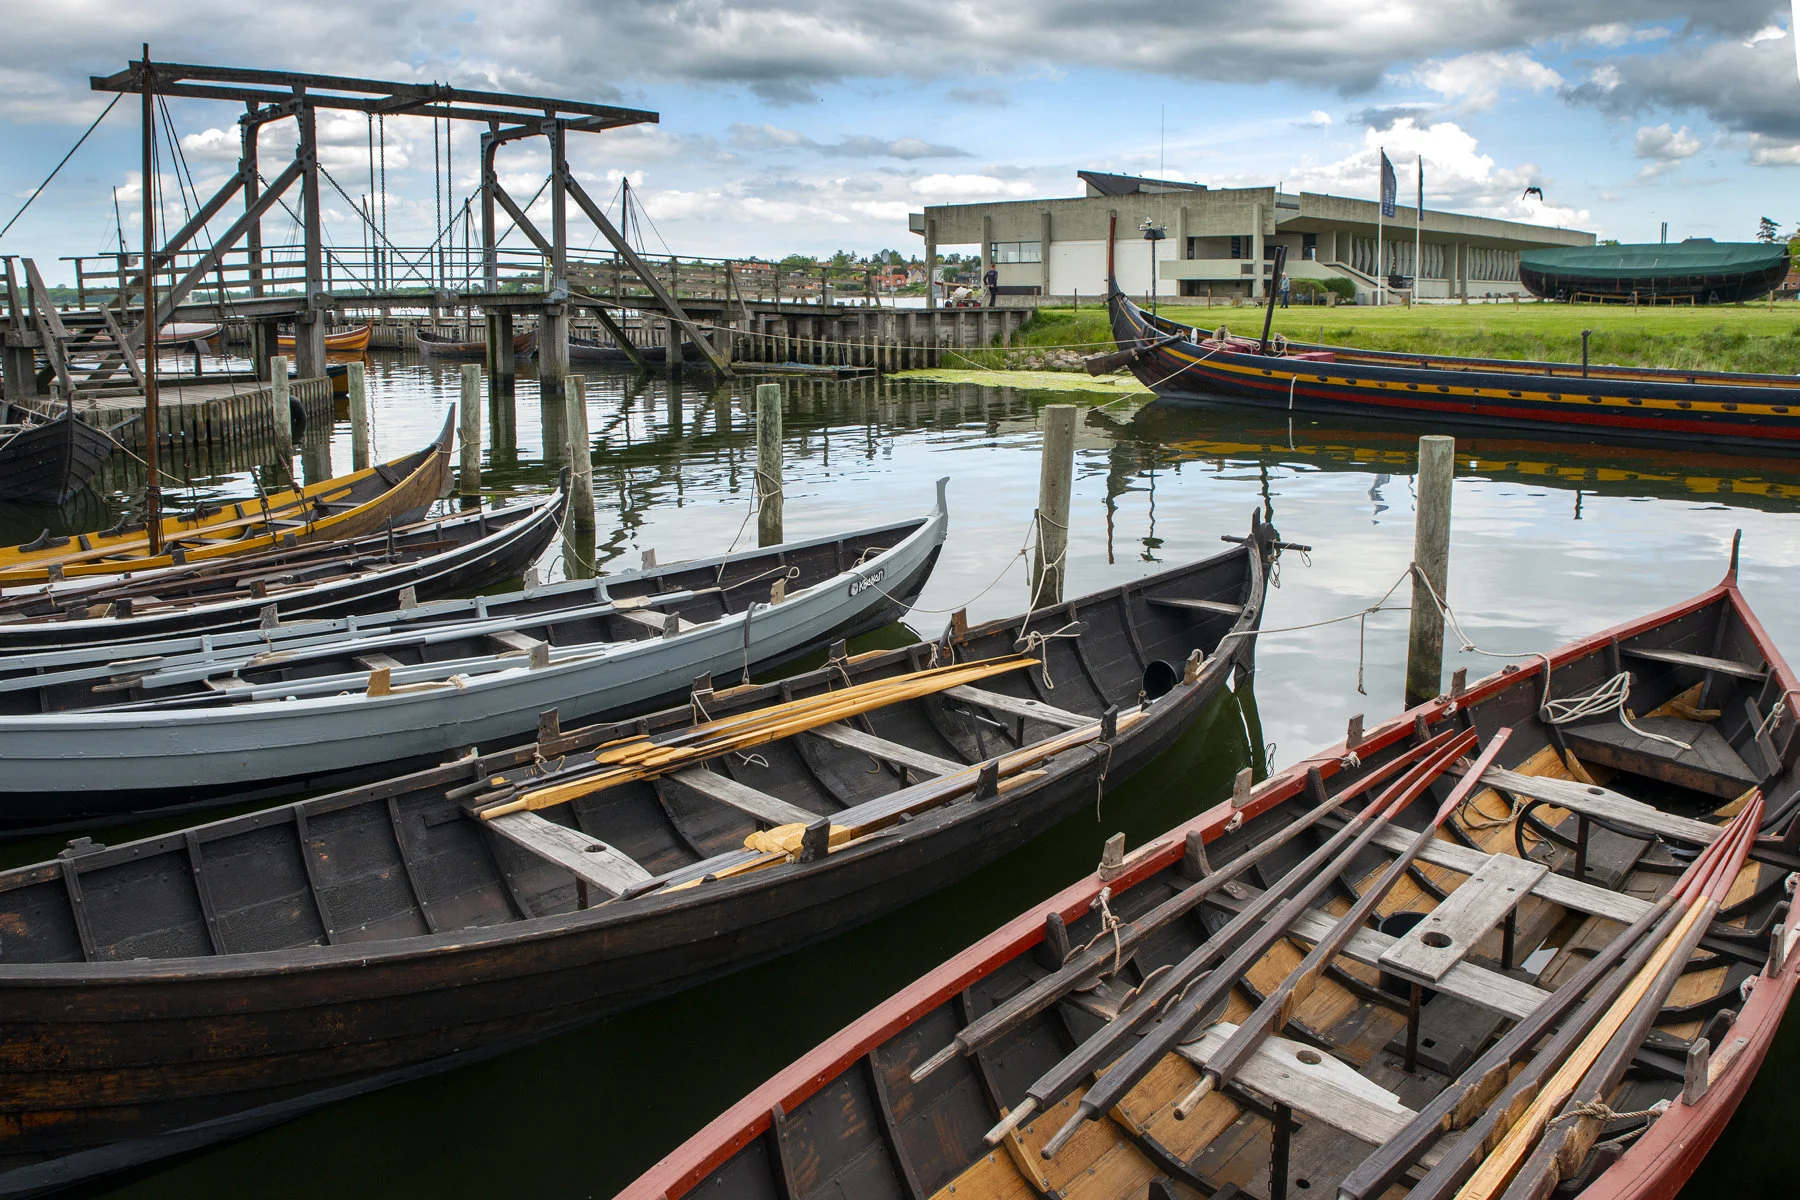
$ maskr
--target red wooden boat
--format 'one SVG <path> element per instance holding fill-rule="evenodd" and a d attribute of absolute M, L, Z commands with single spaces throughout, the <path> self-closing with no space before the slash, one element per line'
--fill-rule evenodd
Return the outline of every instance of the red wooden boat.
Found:
<path fill-rule="evenodd" d="M 1800 859 L 1793 673 L 1737 591 L 1735 554 L 1725 581 L 1696 598 L 1518 665 L 1401 715 L 1276 774 L 1053 896 L 907 987 L 762 1085 L 625 1189 L 625 1200 L 820 1196 L 977 1197 L 1414 1196 L 1581 1196 L 1591 1200 L 1673 1198 L 1700 1164 L 1755 1077 L 1796 988 L 1796 919 L 1785 899 Z"/>

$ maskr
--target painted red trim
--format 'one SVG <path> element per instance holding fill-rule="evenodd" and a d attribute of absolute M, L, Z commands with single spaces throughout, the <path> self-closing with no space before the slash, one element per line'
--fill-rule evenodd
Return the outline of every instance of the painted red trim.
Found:
<path fill-rule="evenodd" d="M 869 1052 L 979 979 L 1041 942 L 1046 914 L 1055 911 L 1071 922 L 1087 912 L 1104 885 L 1121 892 L 1180 860 L 1188 832 L 1198 829 L 1207 842 L 1221 836 L 1236 811 L 1225 801 L 1158 837 L 1130 856 L 1125 870 L 1108 883 L 1095 876 L 1083 878 L 1018 916 L 897 992 L 763 1083 L 668 1154 L 619 1194 L 618 1200 L 673 1200 L 686 1194 L 743 1147 L 767 1131 L 774 1103 L 790 1112 Z M 1722 583 L 1697 596 L 1577 640 L 1549 653 L 1554 668 L 1605 649 L 1614 638 L 1627 638 L 1727 597 L 1748 623 L 1786 684 L 1793 676 L 1732 586 Z M 1301 792 L 1308 768 L 1317 766 L 1327 778 L 1341 771 L 1347 748 L 1342 743 L 1296 763 L 1257 786 L 1242 813 L 1251 818 Z M 1800 962 L 1800 949 L 1781 975 L 1782 984 L 1754 991 L 1736 1028 L 1757 1028 L 1760 1034 L 1742 1057 L 1758 1064 L 1786 1006 Z M 1408 735 L 1417 715 L 1432 721 L 1454 712 L 1450 698 L 1442 697 L 1390 718 L 1365 737 L 1358 750 L 1381 751 Z M 1477 682 L 1454 704 L 1462 706 L 1488 699 L 1541 671 L 1542 658 L 1507 668 Z M 1697 1112 L 1709 1113 L 1735 1089 L 1722 1113 L 1708 1118 L 1722 1128 L 1754 1072 L 1735 1063 Z M 1672 1196 L 1673 1192 L 1618 1192 L 1619 1200 Z M 1635 1146 L 1602 1180 L 1638 1159 Z M 1713 1128 L 1700 1153 L 1718 1134 Z M 1788 921 L 1800 920 L 1800 907 Z"/>

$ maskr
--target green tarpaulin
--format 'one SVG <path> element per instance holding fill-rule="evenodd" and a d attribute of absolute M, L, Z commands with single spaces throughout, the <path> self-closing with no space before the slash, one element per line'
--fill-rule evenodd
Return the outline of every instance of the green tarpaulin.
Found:
<path fill-rule="evenodd" d="M 1672 244 L 1607 245 L 1527 251 L 1520 254 L 1519 269 L 1554 277 L 1575 277 L 1649 281 L 1681 276 L 1734 276 L 1780 270 L 1787 261 L 1786 244 L 1730 243 L 1694 241 Z"/>

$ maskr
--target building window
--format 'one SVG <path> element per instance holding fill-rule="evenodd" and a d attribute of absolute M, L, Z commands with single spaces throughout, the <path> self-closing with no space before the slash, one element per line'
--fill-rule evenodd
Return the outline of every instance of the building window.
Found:
<path fill-rule="evenodd" d="M 1191 236 L 1186 238 L 1185 249 L 1185 258 L 1189 260 L 1197 259 L 1201 257 L 1199 252 L 1200 246 L 1200 238 Z"/>
<path fill-rule="evenodd" d="M 1316 233 L 1307 232 L 1302 234 L 1301 259 L 1306 260 L 1316 260 L 1318 255 L 1318 237 Z"/>
<path fill-rule="evenodd" d="M 1019 242 L 995 242 L 990 245 L 991 262 L 998 264 L 1021 263 L 1041 263 L 1041 243 L 1037 241 L 1021 241 Z"/>
<path fill-rule="evenodd" d="M 1246 257 L 1243 245 L 1244 240 L 1241 236 L 1235 235 L 1230 238 L 1230 252 L 1229 257 L 1233 259 L 1241 259 Z"/>

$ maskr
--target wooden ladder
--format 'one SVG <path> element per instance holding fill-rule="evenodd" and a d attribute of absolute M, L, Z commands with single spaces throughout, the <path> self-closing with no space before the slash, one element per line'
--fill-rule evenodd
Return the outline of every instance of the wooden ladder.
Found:
<path fill-rule="evenodd" d="M 42 340 L 42 348 L 53 369 L 60 388 L 72 407 L 76 400 L 97 401 L 105 397 L 142 396 L 145 385 L 144 373 L 126 336 L 111 310 L 103 307 L 97 314 L 84 311 L 70 313 L 68 322 L 49 299 L 48 292 L 33 259 L 22 259 L 34 322 Z M 92 349 L 98 350 L 98 361 L 90 365 L 75 364 L 75 355 Z M 122 367 L 130 375 L 130 381 L 110 382 Z"/>

